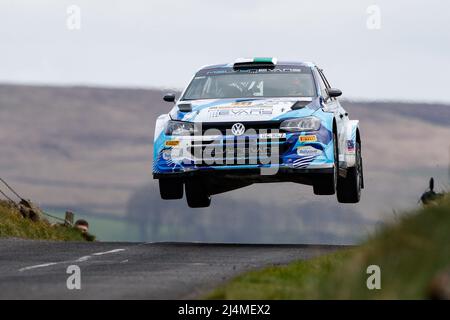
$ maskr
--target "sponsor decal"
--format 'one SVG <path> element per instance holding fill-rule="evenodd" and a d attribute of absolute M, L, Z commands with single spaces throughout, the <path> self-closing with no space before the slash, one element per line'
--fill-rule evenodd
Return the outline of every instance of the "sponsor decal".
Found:
<path fill-rule="evenodd" d="M 353 140 L 347 140 L 347 150 L 350 152 L 354 152 L 355 150 L 355 144 Z"/>
<path fill-rule="evenodd" d="M 290 67 L 292 68 L 281 68 L 269 69 L 265 68 L 259 69 L 239 70 L 239 73 L 278 73 L 295 72 L 304 73 L 305 69 Z M 225 74 L 238 73 L 232 69 L 225 69 L 221 68 L 223 69 L 207 70 L 200 70 L 199 73 L 207 75 Z"/>
<path fill-rule="evenodd" d="M 300 142 L 316 142 L 317 140 L 317 136 L 315 135 L 303 135 L 305 136 L 300 136 L 299 139 Z"/>
<path fill-rule="evenodd" d="M 286 133 L 262 133 L 257 136 L 261 139 L 277 139 L 286 138 Z"/>
<path fill-rule="evenodd" d="M 253 102 L 251 101 L 247 101 L 243 102 L 235 102 L 230 105 L 230 107 L 247 107 L 252 106 Z"/>
<path fill-rule="evenodd" d="M 301 147 L 298 147 L 297 150 L 297 154 L 300 156 L 318 156 L 322 154 L 322 150 L 317 149 L 311 146 L 305 146 Z"/>
<path fill-rule="evenodd" d="M 273 108 L 262 108 L 258 107 L 254 108 L 242 108 L 244 107 L 237 108 L 223 107 L 221 108 L 212 108 L 208 110 L 209 116 L 210 118 L 227 117 L 232 116 L 230 117 L 253 116 L 265 116 L 263 115 L 269 116 L 273 115 Z"/>
<path fill-rule="evenodd" d="M 181 148 L 173 148 L 171 153 L 171 157 L 174 158 L 178 158 L 183 156 L 183 149 Z"/>
<path fill-rule="evenodd" d="M 162 158 L 167 161 L 171 159 L 171 150 L 163 150 L 162 153 Z"/>
<path fill-rule="evenodd" d="M 165 146 L 170 147 L 178 146 L 180 142 L 177 140 L 170 140 L 165 142 Z"/>

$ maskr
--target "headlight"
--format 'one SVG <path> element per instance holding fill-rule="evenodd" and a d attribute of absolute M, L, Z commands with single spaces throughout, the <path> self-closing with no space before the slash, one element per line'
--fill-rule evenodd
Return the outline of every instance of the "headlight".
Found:
<path fill-rule="evenodd" d="M 281 123 L 280 128 L 282 130 L 288 131 L 291 132 L 312 131 L 317 131 L 320 127 L 321 123 L 320 119 L 319 119 L 315 117 L 304 117 L 306 118 L 294 119 L 286 120 Z"/>
<path fill-rule="evenodd" d="M 196 131 L 196 129 L 194 123 L 189 122 L 177 121 L 169 121 L 167 125 L 165 133 L 166 135 L 179 136 L 193 135 Z"/>

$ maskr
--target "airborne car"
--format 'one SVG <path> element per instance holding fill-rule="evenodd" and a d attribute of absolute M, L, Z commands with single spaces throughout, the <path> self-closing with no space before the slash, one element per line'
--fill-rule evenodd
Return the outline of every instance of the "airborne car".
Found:
<path fill-rule="evenodd" d="M 356 203 L 360 201 L 361 190 L 364 186 L 359 120 L 351 120 L 337 99 L 343 93 L 330 85 L 322 70 L 310 62 L 279 62 L 274 58 L 254 58 L 250 59 L 239 59 L 233 63 L 203 67 L 194 76 L 191 82 L 178 99 L 171 93 L 163 97 L 165 101 L 175 103 L 170 112 L 157 118 L 154 140 L 153 177 L 158 179 L 161 197 L 166 200 L 183 198 L 184 190 L 189 207 L 209 207 L 213 195 L 244 187 L 254 183 L 289 182 L 311 185 L 315 195 L 336 195 L 340 203 Z"/>

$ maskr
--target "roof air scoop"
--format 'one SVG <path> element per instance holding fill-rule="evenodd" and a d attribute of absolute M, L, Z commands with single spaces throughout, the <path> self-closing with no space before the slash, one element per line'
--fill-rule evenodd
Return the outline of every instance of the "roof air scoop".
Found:
<path fill-rule="evenodd" d="M 235 70 L 239 70 L 258 69 L 274 69 L 276 65 L 277 61 L 277 59 L 276 58 L 266 57 L 260 57 L 258 58 L 240 58 L 236 60 L 233 66 L 234 71 Z"/>

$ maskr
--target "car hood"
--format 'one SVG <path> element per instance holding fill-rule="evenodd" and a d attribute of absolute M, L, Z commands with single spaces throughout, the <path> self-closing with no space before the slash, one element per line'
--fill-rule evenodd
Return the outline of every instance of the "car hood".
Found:
<path fill-rule="evenodd" d="M 173 120 L 196 122 L 239 122 L 280 120 L 285 118 L 309 116 L 313 114 L 320 106 L 318 99 L 310 98 L 255 98 L 253 99 L 226 99 L 204 100 L 195 100 L 178 102 L 171 111 L 170 115 Z M 177 105 L 191 103 L 192 112 L 181 112 Z M 302 106 L 296 110 L 292 110 L 291 107 L 298 102 Z"/>

